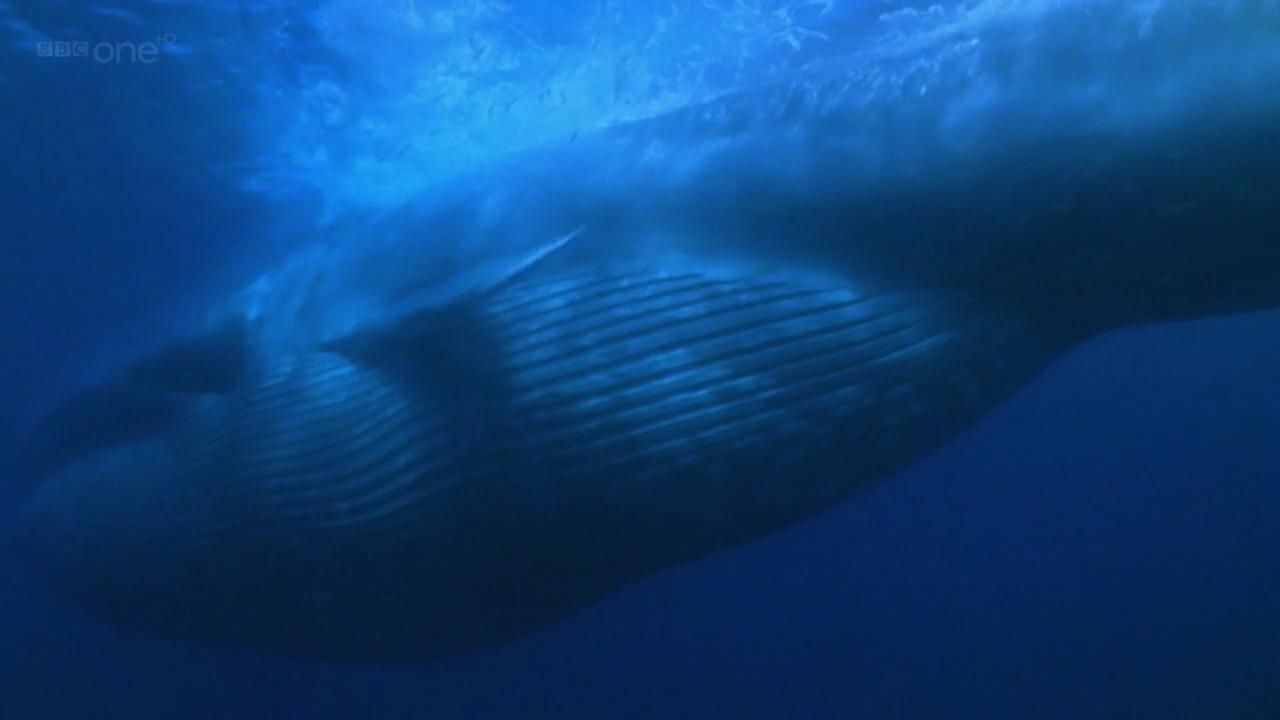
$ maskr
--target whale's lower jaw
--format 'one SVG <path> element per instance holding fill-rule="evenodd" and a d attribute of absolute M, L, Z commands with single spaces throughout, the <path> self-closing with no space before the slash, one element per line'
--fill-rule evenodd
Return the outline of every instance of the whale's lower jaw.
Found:
<path fill-rule="evenodd" d="M 69 469 L 47 483 L 30 510 L 34 550 L 55 583 L 92 612 L 148 632 L 229 641 L 298 654 L 355 659 L 427 658 L 495 643 L 545 625 L 642 575 L 769 532 L 812 514 L 944 443 L 1032 377 L 1060 347 L 1008 316 L 959 297 L 921 294 L 874 295 L 835 281 L 694 271 L 565 277 L 511 286 L 450 321 L 448 332 L 409 334 L 393 352 L 356 357 L 329 351 L 280 360 L 245 380 L 234 392 L 193 406 L 176 436 L 126 451 L 127 480 L 96 465 Z"/>

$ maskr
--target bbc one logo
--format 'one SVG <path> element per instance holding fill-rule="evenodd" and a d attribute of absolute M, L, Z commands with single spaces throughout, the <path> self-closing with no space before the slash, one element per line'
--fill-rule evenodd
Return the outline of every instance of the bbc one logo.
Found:
<path fill-rule="evenodd" d="M 45 41 L 37 42 L 37 56 L 43 58 L 86 58 L 101 64 L 152 64 L 158 59 L 162 48 L 176 43 L 176 37 L 171 32 L 156 36 L 155 41 L 131 42 Z"/>

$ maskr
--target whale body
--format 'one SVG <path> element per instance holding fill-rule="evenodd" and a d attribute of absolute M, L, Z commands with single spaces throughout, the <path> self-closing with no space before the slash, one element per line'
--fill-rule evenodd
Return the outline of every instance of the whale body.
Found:
<path fill-rule="evenodd" d="M 1119 80 L 1092 64 L 1068 82 L 1034 63 L 992 66 L 991 50 L 926 47 L 897 74 L 847 70 L 726 97 L 479 169 L 400 211 L 361 219 L 343 240 L 305 252 L 211 314 L 206 326 L 144 354 L 67 398 L 32 434 L 29 473 L 39 481 L 20 531 L 27 554 L 58 591 L 99 617 L 153 634 L 234 642 L 290 653 L 357 660 L 431 658 L 493 644 L 546 625 L 649 573 L 764 535 L 819 512 L 943 445 L 1023 386 L 1073 345 L 1114 327 L 1280 306 L 1280 96 L 1265 91 L 1280 74 L 1274 43 L 1231 34 L 1234 20 L 1190 46 L 1155 27 L 1138 45 L 1180 51 Z M 1254 61 L 1249 72 L 1205 60 L 1227 45 Z M 1171 72 L 1193 69 L 1191 88 L 1170 100 Z M 1274 8 L 1243 3 L 1271 22 Z"/>
<path fill-rule="evenodd" d="M 693 268 L 554 276 L 520 283 L 397 338 L 390 349 L 373 340 L 255 367 L 231 392 L 204 400 L 164 444 L 119 461 L 127 476 L 68 468 L 34 502 L 57 585 L 117 621 L 158 632 L 191 634 L 329 656 L 357 658 L 432 656 L 501 640 L 549 622 L 634 578 L 785 525 L 845 497 L 853 488 L 932 449 L 1039 370 L 1057 344 L 1021 322 L 960 297 L 918 294 L 880 295 L 830 281 Z M 81 559 L 89 548 L 102 560 L 86 566 Z"/>

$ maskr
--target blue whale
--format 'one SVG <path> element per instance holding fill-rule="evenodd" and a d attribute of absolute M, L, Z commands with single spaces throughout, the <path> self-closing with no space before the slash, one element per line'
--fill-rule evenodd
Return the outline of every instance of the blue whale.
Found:
<path fill-rule="evenodd" d="M 770 87 L 741 92 L 477 168 L 400 210 L 357 218 L 216 309 L 198 325 L 73 392 L 31 433 L 26 474 L 36 482 L 18 537 L 26 556 L 56 590 L 92 614 L 147 633 L 237 643 L 293 654 L 343 659 L 428 659 L 501 642 L 550 624 L 641 577 L 802 521 L 940 447 L 1017 391 L 1071 347 L 1115 327 L 1280 307 L 1280 52 L 1259 23 L 1278 25 L 1273 5 L 1242 3 L 1226 18 L 1203 7 L 1186 23 L 1156 22 L 1100 59 L 1066 43 L 1038 53 L 994 25 L 959 43 L 952 34 Z M 1045 28 L 1046 37 L 1071 28 L 1064 10 Z"/>

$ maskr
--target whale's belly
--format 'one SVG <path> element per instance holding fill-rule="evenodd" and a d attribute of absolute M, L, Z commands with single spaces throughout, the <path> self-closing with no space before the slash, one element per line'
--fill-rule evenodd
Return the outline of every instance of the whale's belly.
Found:
<path fill-rule="evenodd" d="M 393 351 L 369 358 L 323 352 L 271 362 L 231 394 L 202 403 L 174 436 L 146 452 L 158 459 L 138 478 L 73 469 L 47 485 L 35 511 L 58 526 L 45 545 L 55 577 L 100 614 L 152 631 L 235 641 L 299 653 L 343 657 L 419 657 L 458 651 L 505 639 L 548 623 L 647 573 L 771 531 L 812 514 L 941 444 L 1030 378 L 1052 355 L 1052 345 L 1015 320 L 952 295 L 871 294 L 841 282 L 700 272 L 569 276 L 515 285 L 451 318 L 410 332 Z"/>

